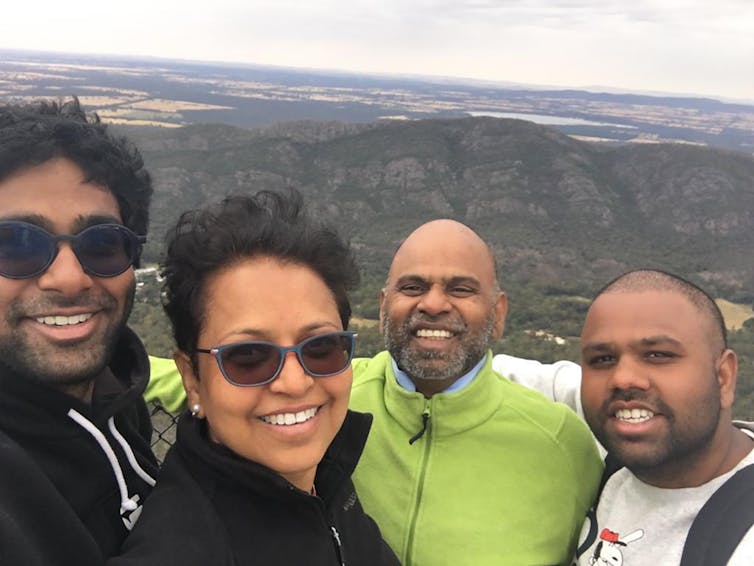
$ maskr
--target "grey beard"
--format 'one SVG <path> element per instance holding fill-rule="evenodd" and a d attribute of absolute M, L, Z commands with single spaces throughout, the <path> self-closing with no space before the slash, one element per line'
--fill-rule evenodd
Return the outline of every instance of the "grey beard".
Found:
<path fill-rule="evenodd" d="M 461 341 L 460 348 L 454 352 L 442 352 L 414 349 L 410 347 L 411 329 L 417 319 L 412 316 L 397 328 L 388 315 L 384 315 L 384 334 L 385 346 L 401 370 L 405 372 L 411 379 L 430 380 L 446 380 L 460 377 L 472 369 L 485 355 L 491 344 L 495 325 L 495 312 L 491 311 L 482 329 L 477 333 L 473 335 L 466 333 Z"/>

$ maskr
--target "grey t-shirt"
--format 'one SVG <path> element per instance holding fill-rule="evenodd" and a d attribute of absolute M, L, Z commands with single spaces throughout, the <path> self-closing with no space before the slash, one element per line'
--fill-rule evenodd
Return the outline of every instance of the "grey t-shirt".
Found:
<path fill-rule="evenodd" d="M 674 489 L 657 488 L 641 481 L 626 468 L 617 471 L 608 481 L 601 496 L 597 510 L 597 539 L 577 560 L 577 565 L 618 566 L 670 566 L 679 564 L 687 535 L 693 521 L 705 503 L 719 487 L 741 468 L 754 463 L 754 449 L 733 470 L 698 487 Z M 754 562 L 754 527 L 748 531 L 730 560 L 727 566 L 751 566 Z M 581 532 L 580 545 L 584 541 L 589 530 L 588 518 Z"/>

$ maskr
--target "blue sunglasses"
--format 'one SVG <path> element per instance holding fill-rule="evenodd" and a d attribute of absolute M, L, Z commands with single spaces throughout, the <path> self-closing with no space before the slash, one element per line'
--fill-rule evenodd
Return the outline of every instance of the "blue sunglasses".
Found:
<path fill-rule="evenodd" d="M 85 272 L 98 277 L 114 277 L 124 272 L 132 265 L 138 261 L 146 237 L 137 235 L 123 225 L 115 224 L 98 224 L 87 228 L 75 235 L 53 235 L 36 225 L 20 221 L 0 221 L 0 275 L 12 279 L 22 279 L 35 277 L 49 268 L 58 254 L 60 242 L 69 241 L 73 251 Z"/>
<path fill-rule="evenodd" d="M 294 346 L 285 347 L 267 342 L 255 341 L 241 342 L 223 345 L 208 349 L 197 348 L 196 352 L 214 355 L 221 372 L 226 380 L 233 385 L 245 387 L 266 385 L 276 379 L 282 370 L 288 352 L 295 352 L 299 362 L 306 373 L 313 377 L 327 377 L 341 373 L 349 366 L 354 354 L 356 333 L 345 331 L 322 334 L 311 337 Z"/>

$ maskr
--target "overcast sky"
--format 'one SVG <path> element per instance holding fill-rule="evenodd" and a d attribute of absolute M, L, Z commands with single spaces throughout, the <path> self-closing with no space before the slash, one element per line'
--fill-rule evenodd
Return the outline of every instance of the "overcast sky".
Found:
<path fill-rule="evenodd" d="M 0 28 L 0 48 L 153 56 L 370 72 L 463 77 L 539 85 L 590 87 L 601 86 L 623 90 L 697 94 L 754 101 L 754 0 L 249 0 L 55 0 L 4 0 Z"/>

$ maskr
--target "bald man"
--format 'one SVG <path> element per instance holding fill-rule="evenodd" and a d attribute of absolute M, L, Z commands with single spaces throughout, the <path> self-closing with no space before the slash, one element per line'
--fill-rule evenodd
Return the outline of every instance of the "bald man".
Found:
<path fill-rule="evenodd" d="M 351 408 L 374 414 L 372 431 L 353 479 L 365 509 L 378 523 L 384 536 L 404 566 L 568 564 L 574 550 L 578 532 L 595 493 L 602 466 L 587 427 L 572 411 L 501 377 L 491 369 L 490 343 L 502 335 L 507 306 L 506 297 L 497 284 L 493 253 L 475 232 L 454 220 L 438 220 L 422 225 L 405 240 L 395 255 L 380 300 L 380 322 L 387 350 L 370 359 L 355 360 Z"/>

